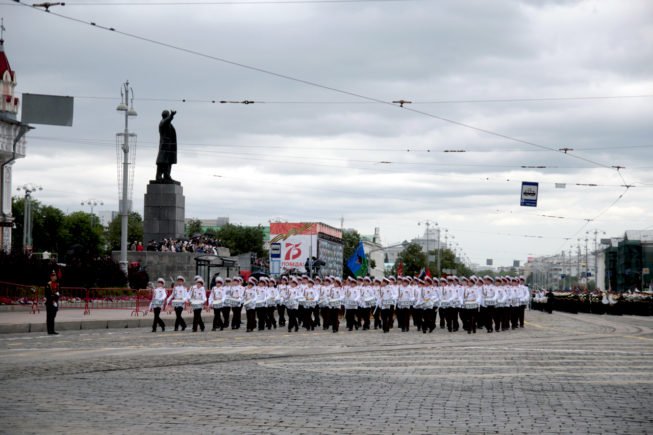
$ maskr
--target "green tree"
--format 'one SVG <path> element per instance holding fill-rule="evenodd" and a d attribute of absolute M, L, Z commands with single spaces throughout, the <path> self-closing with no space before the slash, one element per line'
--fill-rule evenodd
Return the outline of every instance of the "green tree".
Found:
<path fill-rule="evenodd" d="M 361 238 L 360 234 L 355 230 L 344 230 L 342 234 L 343 246 L 343 272 L 345 277 L 350 276 L 354 276 L 347 264 L 348 259 L 353 255 L 359 242 L 360 242 Z"/>
<path fill-rule="evenodd" d="M 96 258 L 103 250 L 105 243 L 102 228 L 98 225 L 93 224 L 93 216 L 84 212 L 75 212 L 65 217 L 64 224 L 65 235 L 64 242 L 67 257 L 78 258 Z"/>
<path fill-rule="evenodd" d="M 400 263 L 403 264 L 403 275 L 412 275 L 410 276 L 418 275 L 426 263 L 427 259 L 426 253 L 422 252 L 422 247 L 416 243 L 409 243 L 398 256 L 392 272 L 396 273 L 396 269 Z"/>
<path fill-rule="evenodd" d="M 135 241 L 142 241 L 144 244 L 148 242 L 143 240 L 143 220 L 141 216 L 138 212 L 130 212 L 128 216 L 128 245 Z M 121 243 L 121 220 L 122 216 L 118 215 L 110 222 L 108 229 L 107 236 L 109 244 L 111 250 L 119 250 Z"/>
<path fill-rule="evenodd" d="M 197 234 L 202 234 L 202 221 L 196 218 L 191 218 L 188 222 L 186 226 L 186 233 L 187 237 L 192 237 Z"/>
<path fill-rule="evenodd" d="M 55 207 L 42 205 L 38 200 L 31 199 L 32 217 L 32 238 L 33 252 L 39 252 L 48 251 L 60 254 L 64 247 L 64 243 L 66 236 L 64 223 L 65 217 L 64 213 L 59 209 Z M 12 197 L 12 215 L 14 218 L 15 227 L 12 232 L 12 251 L 17 252 L 23 251 L 22 242 L 24 230 L 24 209 L 25 201 L 23 197 Z"/>
<path fill-rule="evenodd" d="M 263 229 L 260 225 L 256 227 L 250 227 L 238 225 L 228 224 L 219 229 L 216 234 L 222 246 L 229 248 L 231 255 L 238 255 L 243 253 L 252 252 L 256 253 L 259 258 L 265 257 L 265 251 L 263 247 L 263 240 L 264 234 Z"/>

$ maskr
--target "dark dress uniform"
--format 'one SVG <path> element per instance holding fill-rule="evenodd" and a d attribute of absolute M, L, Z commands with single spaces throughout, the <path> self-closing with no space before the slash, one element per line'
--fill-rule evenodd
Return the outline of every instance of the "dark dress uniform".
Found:
<path fill-rule="evenodd" d="M 59 285 L 56 281 L 49 281 L 45 287 L 45 291 L 46 321 L 47 333 L 50 335 L 55 335 L 59 334 L 55 331 L 55 318 L 58 311 L 59 297 L 60 296 L 59 289 Z"/>

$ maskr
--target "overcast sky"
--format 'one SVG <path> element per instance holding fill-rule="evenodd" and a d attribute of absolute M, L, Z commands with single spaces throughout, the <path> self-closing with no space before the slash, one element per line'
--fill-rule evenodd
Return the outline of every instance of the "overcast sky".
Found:
<path fill-rule="evenodd" d="M 627 229 L 652 228 L 653 222 L 653 2 L 648 0 L 550 1 L 420 0 L 282 4 L 239 4 L 132 5 L 77 0 L 52 8 L 54 12 L 202 54 L 194 54 L 96 28 L 4 0 L 0 6 L 5 25 L 5 50 L 18 79 L 17 92 L 70 95 L 75 97 L 74 127 L 39 126 L 28 135 L 27 156 L 14 165 L 14 186 L 30 182 L 44 186 L 37 199 L 69 212 L 84 209 L 79 202 L 92 198 L 104 201 L 104 209 L 117 209 L 118 191 L 115 134 L 123 129 L 123 118 L 115 109 L 125 79 L 133 86 L 138 117 L 130 120 L 130 130 L 138 135 L 134 190 L 134 209 L 142 214 L 144 188 L 154 175 L 161 110 L 177 109 L 175 121 L 179 144 L 179 164 L 173 167 L 172 176 L 182 182 L 186 199 L 186 216 L 209 219 L 227 215 L 233 223 L 266 224 L 269 220 L 320 221 L 339 227 L 342 216 L 345 226 L 370 235 L 379 226 L 385 244 L 397 243 L 424 233 L 420 221 L 430 220 L 444 227 L 473 262 L 507 265 L 530 256 L 557 254 L 595 230 L 619 237 Z M 407 110 L 218 61 L 216 57 L 381 101 L 411 100 Z M 519 207 L 521 181 L 540 182 L 538 208 Z M 215 100 L 255 100 L 251 105 L 211 103 Z M 555 150 L 565 147 L 576 150 L 566 155 Z M 624 166 L 620 174 L 610 166 Z"/>

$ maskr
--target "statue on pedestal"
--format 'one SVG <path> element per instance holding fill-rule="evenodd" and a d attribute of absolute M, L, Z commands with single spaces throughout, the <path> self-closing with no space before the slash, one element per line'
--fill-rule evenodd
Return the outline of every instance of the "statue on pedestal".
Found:
<path fill-rule="evenodd" d="M 159 131 L 160 137 L 159 150 L 156 162 L 157 166 L 157 170 L 155 182 L 162 184 L 181 184 L 171 178 L 171 169 L 172 165 L 177 163 L 177 143 L 176 132 L 172 122 L 176 111 L 163 110 L 162 115 L 162 119 L 159 125 Z"/>

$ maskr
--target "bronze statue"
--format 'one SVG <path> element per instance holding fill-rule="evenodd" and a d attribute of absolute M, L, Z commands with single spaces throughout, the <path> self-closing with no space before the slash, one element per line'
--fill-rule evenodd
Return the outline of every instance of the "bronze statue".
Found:
<path fill-rule="evenodd" d="M 176 132 L 172 122 L 176 111 L 163 110 L 162 115 L 162 119 L 159 125 L 160 140 L 158 153 L 156 162 L 157 166 L 156 181 L 159 183 L 171 183 L 179 184 L 179 182 L 172 179 L 170 174 L 172 165 L 177 163 L 177 143 Z"/>

